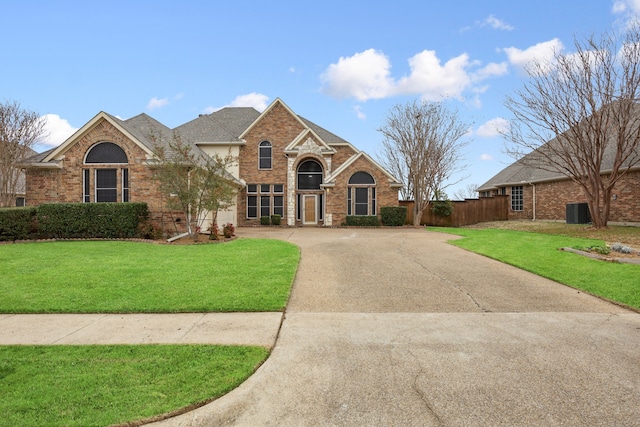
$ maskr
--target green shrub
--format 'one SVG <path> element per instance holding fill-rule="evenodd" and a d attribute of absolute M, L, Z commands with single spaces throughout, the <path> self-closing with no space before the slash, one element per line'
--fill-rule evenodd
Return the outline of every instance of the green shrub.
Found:
<path fill-rule="evenodd" d="M 401 226 L 406 223 L 407 215 L 407 206 L 385 206 L 380 208 L 380 212 L 381 220 L 382 224 L 386 226 Z"/>
<path fill-rule="evenodd" d="M 263 225 L 270 225 L 270 217 L 268 216 L 261 216 L 260 219 L 260 224 Z"/>
<path fill-rule="evenodd" d="M 270 220 L 271 218 L 271 224 L 277 226 L 281 225 L 281 216 L 278 214 L 274 214 L 276 215 L 271 215 Z"/>
<path fill-rule="evenodd" d="M 57 238 L 124 238 L 139 237 L 141 232 L 145 227 L 139 226 L 148 219 L 148 209 L 146 203 L 71 203 L 69 204 L 44 204 L 37 207 L 37 214 L 38 232 L 42 237 Z"/>
<path fill-rule="evenodd" d="M 0 209 L 0 241 L 6 241 L 25 240 L 33 238 L 35 235 L 35 228 L 36 208 L 32 207 L 20 207 L 18 208 L 14 208 Z"/>
<path fill-rule="evenodd" d="M 346 216 L 346 226 L 366 226 L 375 227 L 380 226 L 380 222 L 378 216 Z"/>
<path fill-rule="evenodd" d="M 447 217 L 452 214 L 454 209 L 453 204 L 450 200 L 437 200 L 430 202 L 432 212 L 437 216 L 443 217 Z"/>

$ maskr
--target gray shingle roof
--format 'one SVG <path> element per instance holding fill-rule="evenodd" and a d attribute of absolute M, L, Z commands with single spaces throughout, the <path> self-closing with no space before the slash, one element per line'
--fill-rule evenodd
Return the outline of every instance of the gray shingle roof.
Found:
<path fill-rule="evenodd" d="M 298 116 L 301 120 L 329 145 L 334 144 L 347 144 L 347 141 L 332 133 L 312 122 L 304 118 L 305 117 Z"/>
<path fill-rule="evenodd" d="M 126 120 L 122 120 L 107 113 L 103 113 L 120 126 L 147 148 L 153 151 L 157 145 L 167 148 L 170 141 L 174 138 L 174 134 L 180 136 L 183 141 L 193 144 L 194 154 L 201 155 L 205 153 L 194 144 L 201 143 L 227 143 L 240 142 L 239 137 L 261 114 L 253 107 L 227 107 L 210 114 L 204 114 L 190 121 L 175 128 L 171 129 L 148 115 L 143 113 Z M 305 118 L 298 116 L 302 122 L 311 129 L 328 144 L 348 144 L 348 142 Z M 27 158 L 24 163 L 41 163 L 55 148 Z"/>
<path fill-rule="evenodd" d="M 536 150 L 526 155 L 501 171 L 486 182 L 477 188 L 477 191 L 488 191 L 500 187 L 514 185 L 520 185 L 524 183 L 532 183 L 565 179 L 568 177 L 558 172 L 535 167 L 535 162 L 545 162 L 543 156 L 537 156 L 536 151 L 543 150 L 547 147 L 552 147 L 556 144 L 561 144 L 556 137 L 541 146 Z M 602 173 L 612 171 L 617 149 L 613 133 L 608 139 L 603 156 L 600 170 Z M 622 164 L 622 168 L 639 166 L 640 154 L 640 147 L 636 147 L 635 153 L 637 154 Z M 640 105 L 634 103 L 635 115 L 635 126 L 640 126 Z"/>
<path fill-rule="evenodd" d="M 191 143 L 208 142 L 223 142 L 225 143 L 239 141 L 238 136 L 252 123 L 258 118 L 260 113 L 252 107 L 228 107 L 207 115 L 203 115 L 174 129 L 183 138 Z"/>

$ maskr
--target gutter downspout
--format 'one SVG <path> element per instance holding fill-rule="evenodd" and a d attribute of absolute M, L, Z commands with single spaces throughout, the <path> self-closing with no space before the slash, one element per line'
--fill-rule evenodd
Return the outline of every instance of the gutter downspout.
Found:
<path fill-rule="evenodd" d="M 533 202 L 533 217 L 532 221 L 536 222 L 536 187 L 535 183 L 530 183 L 528 184 L 532 186 Z"/>

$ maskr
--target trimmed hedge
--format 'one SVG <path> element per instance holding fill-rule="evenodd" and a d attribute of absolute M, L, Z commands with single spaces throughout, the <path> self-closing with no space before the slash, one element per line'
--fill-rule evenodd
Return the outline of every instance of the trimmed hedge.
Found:
<path fill-rule="evenodd" d="M 35 225 L 36 211 L 36 207 L 20 207 L 18 208 L 12 208 L 0 209 L 0 241 L 5 241 L 26 240 L 34 238 L 36 234 Z"/>
<path fill-rule="evenodd" d="M 380 208 L 380 213 L 382 224 L 386 226 L 402 226 L 406 223 L 407 217 L 407 206 L 385 206 Z"/>
<path fill-rule="evenodd" d="M 41 237 L 52 238 L 129 238 L 138 237 L 141 225 L 145 223 L 148 217 L 147 203 L 71 203 L 69 204 L 44 204 L 37 207 L 37 215 L 38 233 Z"/>
<path fill-rule="evenodd" d="M 380 226 L 380 219 L 376 216 L 346 216 L 346 226 L 367 226 L 376 227 Z"/>
<path fill-rule="evenodd" d="M 273 214 L 275 215 L 271 215 L 270 220 L 271 218 L 271 224 L 275 226 L 277 226 L 281 225 L 281 215 L 277 214 Z"/>

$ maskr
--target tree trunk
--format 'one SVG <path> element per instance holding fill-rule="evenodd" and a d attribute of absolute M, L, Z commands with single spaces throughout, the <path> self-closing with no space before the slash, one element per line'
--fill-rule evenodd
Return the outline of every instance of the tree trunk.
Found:
<path fill-rule="evenodd" d="M 420 224 L 424 210 L 425 209 L 419 209 L 418 203 L 414 202 L 413 211 L 413 225 L 416 226 L 420 226 Z"/>

